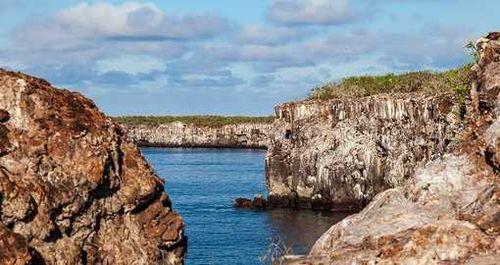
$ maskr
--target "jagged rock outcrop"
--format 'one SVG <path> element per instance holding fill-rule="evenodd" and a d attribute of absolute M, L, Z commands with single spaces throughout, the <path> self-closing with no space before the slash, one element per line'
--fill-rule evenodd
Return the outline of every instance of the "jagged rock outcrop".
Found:
<path fill-rule="evenodd" d="M 171 203 L 163 187 L 163 181 L 159 179 L 141 155 L 138 149 L 122 132 L 121 128 L 100 112 L 93 103 L 78 93 L 54 88 L 46 81 L 22 74 L 0 70 L 0 264 L 181 264 L 186 246 L 186 239 L 183 234 L 184 223 L 181 217 L 172 210 Z"/>
<path fill-rule="evenodd" d="M 409 186 L 398 189 L 390 189 L 378 194 L 364 210 L 357 214 L 348 217 L 330 228 L 316 243 L 306 259 L 289 264 L 478 264 L 497 264 L 500 259 L 500 183 L 499 175 L 500 161 L 500 33 L 491 33 L 485 38 L 481 38 L 476 44 L 480 57 L 479 63 L 475 66 L 476 80 L 472 90 L 472 109 L 467 127 L 459 136 L 460 142 L 452 152 L 431 161 L 426 165 L 418 169 Z"/>
<path fill-rule="evenodd" d="M 319 208 L 355 208 L 369 201 L 378 193 L 389 188 L 404 186 L 413 174 L 416 167 L 423 164 L 435 155 L 444 153 L 453 142 L 461 127 L 460 107 L 453 95 L 426 96 L 422 94 L 387 94 L 348 99 L 336 99 L 325 101 L 306 101 L 283 104 L 276 107 L 275 129 L 272 133 L 266 161 L 266 171 L 271 205 L 278 207 Z"/>
<path fill-rule="evenodd" d="M 128 135 L 140 146 L 181 147 L 206 147 L 229 148 L 254 148 L 265 149 L 268 144 L 268 135 L 273 125 L 265 123 L 247 123 L 235 124 L 211 127 L 212 126 L 204 126 L 193 124 L 187 124 L 180 122 L 173 122 L 157 125 L 130 125 L 124 124 L 123 126 Z"/>

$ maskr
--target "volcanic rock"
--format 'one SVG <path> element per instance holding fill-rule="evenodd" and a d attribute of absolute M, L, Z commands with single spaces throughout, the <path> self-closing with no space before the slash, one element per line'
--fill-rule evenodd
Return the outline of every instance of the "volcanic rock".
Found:
<path fill-rule="evenodd" d="M 93 102 L 78 93 L 54 88 L 47 81 L 23 74 L 0 69 L 0 264 L 182 264 L 187 241 L 183 233 L 184 224 L 182 218 L 173 211 L 170 200 L 164 191 L 163 182 L 147 163 L 136 146 L 124 135 L 119 127 L 97 109 Z"/>

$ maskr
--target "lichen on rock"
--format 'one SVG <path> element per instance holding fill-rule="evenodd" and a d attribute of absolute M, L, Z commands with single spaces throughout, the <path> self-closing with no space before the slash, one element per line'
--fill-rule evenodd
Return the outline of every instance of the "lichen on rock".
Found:
<path fill-rule="evenodd" d="M 136 146 L 123 134 L 121 128 L 99 111 L 92 101 L 75 92 L 53 88 L 47 81 L 19 73 L 0 70 L 0 245 L 0 264 L 28 264 L 33 261 L 53 264 L 182 264 L 186 245 L 186 238 L 183 233 L 184 224 L 182 218 L 173 211 L 170 200 L 164 191 L 163 182 L 147 163 Z"/>

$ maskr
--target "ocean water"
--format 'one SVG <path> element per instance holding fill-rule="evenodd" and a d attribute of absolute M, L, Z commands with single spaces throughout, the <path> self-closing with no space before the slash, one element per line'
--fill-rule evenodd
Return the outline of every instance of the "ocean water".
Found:
<path fill-rule="evenodd" d="M 173 203 L 174 209 L 182 215 L 187 225 L 186 230 L 188 238 L 188 253 L 186 259 L 186 265 L 211 264 L 269 264 L 265 258 L 272 242 L 280 241 L 292 249 L 293 254 L 305 254 L 319 237 L 324 232 L 333 224 L 345 217 L 347 213 L 339 213 L 299 210 L 282 209 L 267 211 L 256 211 L 233 208 L 233 200 L 238 197 L 252 197 L 257 194 L 267 195 L 264 172 L 265 151 L 241 149 L 200 149 L 178 148 L 142 148 L 142 153 L 162 178 L 166 180 L 166 189 Z"/>

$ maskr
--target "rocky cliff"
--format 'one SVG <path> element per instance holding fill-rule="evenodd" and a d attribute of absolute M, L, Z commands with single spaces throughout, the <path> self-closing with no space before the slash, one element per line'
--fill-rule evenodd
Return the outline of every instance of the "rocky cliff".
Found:
<path fill-rule="evenodd" d="M 128 135 L 140 146 L 180 147 L 207 147 L 230 148 L 266 148 L 268 144 L 268 138 L 271 128 L 271 124 L 263 123 L 245 123 L 217 126 L 206 126 L 177 122 L 156 125 L 130 125 L 124 124 L 123 126 Z"/>
<path fill-rule="evenodd" d="M 407 186 L 387 190 L 377 195 L 369 205 L 360 213 L 350 216 L 330 228 L 316 243 L 306 259 L 292 262 L 292 264 L 478 264 L 497 264 L 500 259 L 500 189 L 499 185 L 500 153 L 500 33 L 491 33 L 485 38 L 481 38 L 476 44 L 480 59 L 475 68 L 475 81 L 471 91 L 472 104 L 467 126 L 458 136 L 459 142 L 450 153 L 429 162 L 424 166 L 417 168 L 416 173 Z"/>
<path fill-rule="evenodd" d="M 432 157 L 444 153 L 454 142 L 455 136 L 461 129 L 460 107 L 455 96 L 447 94 L 432 96 L 416 93 L 408 94 L 384 94 L 359 98 L 337 99 L 325 101 L 306 101 L 283 104 L 276 107 L 275 129 L 271 135 L 268 154 L 266 159 L 267 177 L 271 204 L 280 207 L 319 208 L 355 208 L 368 202 L 378 193 L 386 189 L 403 186 L 413 174 L 417 166 L 422 165 Z"/>
<path fill-rule="evenodd" d="M 99 111 L 93 103 L 78 93 L 54 88 L 46 81 L 22 74 L 0 70 L 0 264 L 182 264 L 186 241 L 183 232 L 184 223 L 180 216 L 173 211 L 168 195 L 164 192 L 163 183 L 146 162 L 135 145 L 124 136 L 120 128 Z"/>

